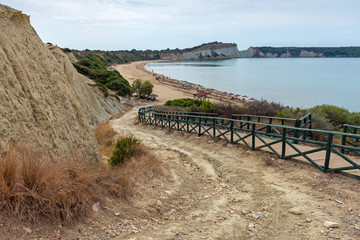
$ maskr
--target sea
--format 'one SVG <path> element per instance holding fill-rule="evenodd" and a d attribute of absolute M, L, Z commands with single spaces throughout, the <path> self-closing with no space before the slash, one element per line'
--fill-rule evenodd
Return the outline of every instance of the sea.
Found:
<path fill-rule="evenodd" d="M 164 62 L 156 62 L 147 64 L 146 68 L 151 71 L 179 80 L 187 81 L 192 83 L 199 84 L 207 88 L 213 88 L 218 90 L 236 94 L 245 95 L 260 100 L 264 99 L 270 101 L 278 102 L 284 105 L 294 107 L 307 108 L 323 104 L 329 104 L 343 107 L 351 111 L 360 112 L 360 58 L 240 58 L 238 59 L 200 61 Z"/>

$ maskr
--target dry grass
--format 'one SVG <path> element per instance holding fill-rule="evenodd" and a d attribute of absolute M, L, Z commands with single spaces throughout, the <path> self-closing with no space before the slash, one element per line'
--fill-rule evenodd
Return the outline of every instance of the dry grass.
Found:
<path fill-rule="evenodd" d="M 105 196 L 115 196 L 128 201 L 134 192 L 135 183 L 145 181 L 161 173 L 161 168 L 159 163 L 155 156 L 150 153 L 144 146 L 139 146 L 135 155 L 136 158 L 128 162 L 124 167 L 112 169 L 106 165 L 90 163 L 82 159 L 74 157 L 55 162 L 40 158 L 38 154 L 27 151 L 24 147 L 16 146 L 7 147 L 5 151 L 0 149 L 0 219 L 4 220 L 13 218 L 23 222 L 38 224 L 45 222 L 70 224 L 77 220 L 81 219 L 89 213 L 92 204 L 98 201 L 102 201 Z"/>
<path fill-rule="evenodd" d="M 116 144 L 115 139 L 116 133 L 109 123 L 110 122 L 106 122 L 104 123 L 100 123 L 96 128 L 94 131 L 96 138 L 100 148 L 101 154 L 109 158 L 111 157 Z"/>

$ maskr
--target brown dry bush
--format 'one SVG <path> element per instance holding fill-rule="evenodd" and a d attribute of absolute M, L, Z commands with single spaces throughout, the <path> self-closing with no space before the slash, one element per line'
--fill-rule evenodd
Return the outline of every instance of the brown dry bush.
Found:
<path fill-rule="evenodd" d="M 95 128 L 94 132 L 98 143 L 100 147 L 101 154 L 107 157 L 111 157 L 115 144 L 114 138 L 116 135 L 116 133 L 109 123 L 110 122 L 104 122 L 106 123 L 101 123 Z"/>
<path fill-rule="evenodd" d="M 82 158 L 74 157 L 55 162 L 39 157 L 41 155 L 26 150 L 25 148 L 15 145 L 0 151 L 0 219 L 4 219 L 13 218 L 25 222 L 36 224 L 47 222 L 69 224 L 81 219 L 89 213 L 92 204 L 103 199 L 106 196 L 118 197 L 124 200 L 129 200 L 134 191 L 134 186 L 136 182 L 151 178 L 160 173 L 161 169 L 159 162 L 146 148 L 142 146 L 135 155 L 136 159 L 131 160 L 124 167 L 112 169 L 108 165 L 91 163 Z"/>

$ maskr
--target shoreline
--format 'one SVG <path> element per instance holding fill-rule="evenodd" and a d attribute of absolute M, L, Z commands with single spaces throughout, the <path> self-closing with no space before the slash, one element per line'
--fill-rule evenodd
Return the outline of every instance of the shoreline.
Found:
<path fill-rule="evenodd" d="M 159 62 L 164 60 L 152 60 L 148 61 L 141 61 L 133 62 L 125 64 L 114 65 L 114 67 L 124 78 L 128 80 L 130 84 L 136 79 L 148 80 L 154 85 L 153 94 L 159 95 L 157 102 L 158 103 L 162 104 L 169 100 L 172 100 L 180 98 L 194 98 L 194 94 L 204 95 L 202 94 L 206 92 L 206 99 L 211 100 L 217 102 L 225 101 L 229 101 L 236 104 L 240 104 L 255 100 L 254 98 L 250 98 L 250 100 L 248 96 L 240 96 L 239 94 L 235 94 L 221 91 L 211 88 L 206 88 L 199 84 L 191 83 L 190 82 L 173 79 L 158 73 L 153 72 L 146 69 L 146 65 L 150 63 Z"/>

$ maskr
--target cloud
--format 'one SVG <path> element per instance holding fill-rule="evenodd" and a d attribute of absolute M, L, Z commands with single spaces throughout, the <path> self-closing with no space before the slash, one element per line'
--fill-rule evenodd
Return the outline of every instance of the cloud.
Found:
<path fill-rule="evenodd" d="M 286 42 L 293 42 L 301 45 L 301 38 L 293 39 L 288 33 L 300 32 L 304 35 L 303 42 L 307 42 L 312 39 L 315 45 L 317 38 L 311 38 L 312 33 L 324 32 L 324 37 L 332 36 L 333 32 L 347 31 L 352 33 L 352 39 L 359 39 L 359 31 L 360 17 L 357 11 L 360 5 L 356 0 L 335 1 L 331 0 L 291 0 L 216 0 L 175 0 L 171 1 L 155 0 L 61 0 L 54 1 L 42 0 L 5 0 L 5 3 L 23 11 L 31 16 L 32 23 L 42 38 L 48 41 L 70 42 L 68 38 L 85 45 L 84 48 L 113 48 L 120 44 L 127 48 L 158 48 L 162 46 L 166 47 L 170 45 L 181 47 L 186 43 L 191 42 L 198 44 L 208 41 L 226 39 L 233 39 L 232 42 L 241 42 L 250 45 L 260 39 L 250 39 L 250 34 L 257 38 L 266 38 L 276 42 L 281 42 L 280 36 L 287 36 Z M 104 40 L 101 35 L 112 36 L 117 40 Z M 136 42 L 137 46 L 128 47 Z M 81 33 L 74 36 L 74 32 Z M 340 36 L 337 41 L 341 42 Z M 106 42 L 106 46 L 101 45 Z"/>

